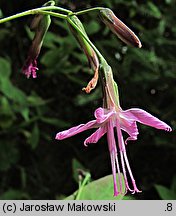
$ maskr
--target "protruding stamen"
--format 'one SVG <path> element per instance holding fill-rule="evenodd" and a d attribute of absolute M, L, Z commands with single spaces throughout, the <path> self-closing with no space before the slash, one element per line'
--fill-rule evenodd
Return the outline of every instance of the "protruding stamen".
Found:
<path fill-rule="evenodd" d="M 107 134 L 108 146 L 110 154 L 111 160 L 112 172 L 113 176 L 114 188 L 114 196 L 117 196 L 119 194 L 117 185 L 116 174 L 116 158 L 117 150 L 115 140 L 114 133 L 113 122 L 111 121 L 110 120 L 107 124 Z"/>
<path fill-rule="evenodd" d="M 117 153 L 116 152 L 115 158 L 116 162 L 116 166 L 118 173 L 118 178 L 119 182 L 120 192 L 122 195 L 122 178 L 119 165 Z"/>
<path fill-rule="evenodd" d="M 117 196 L 119 194 L 117 186 L 116 173 L 115 159 L 115 155 L 114 151 L 112 152 L 111 153 L 111 163 L 113 176 L 114 190 L 114 196 Z"/>
<path fill-rule="evenodd" d="M 139 191 L 136 185 L 135 180 L 132 173 L 129 163 L 126 152 L 125 150 L 123 153 L 125 161 L 129 174 L 132 181 L 133 185 L 134 188 L 133 193 L 138 192 L 142 192 L 140 191 Z"/>
<path fill-rule="evenodd" d="M 117 118 L 116 125 L 117 129 L 117 133 L 119 145 L 120 152 L 121 158 L 122 167 L 125 180 L 125 182 L 127 189 L 134 193 L 137 192 L 142 192 L 138 190 L 136 185 L 135 180 L 132 173 L 129 163 L 126 152 L 126 149 L 123 138 L 122 131 L 121 131 L 118 119 Z M 127 169 L 129 173 L 130 177 L 132 181 L 133 187 L 134 189 L 133 190 L 129 188 L 129 187 L 126 174 L 125 165 L 126 164 Z"/>
<path fill-rule="evenodd" d="M 138 189 L 136 185 L 135 180 L 132 181 L 132 183 L 134 188 L 133 195 L 136 191 L 138 193 L 142 192 L 142 191 Z"/>
<path fill-rule="evenodd" d="M 125 182 L 126 189 L 126 193 L 128 190 L 132 192 L 133 191 L 129 186 L 127 177 L 126 172 L 124 160 L 123 156 L 123 152 L 121 151 L 120 150 L 121 161 L 123 173 Z"/>

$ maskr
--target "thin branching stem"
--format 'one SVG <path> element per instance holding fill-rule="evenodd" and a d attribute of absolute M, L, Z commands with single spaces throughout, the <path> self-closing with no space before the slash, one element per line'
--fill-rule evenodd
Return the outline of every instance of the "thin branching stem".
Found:
<path fill-rule="evenodd" d="M 51 12 L 52 14 L 52 12 L 47 10 L 57 10 L 68 13 L 72 13 L 72 11 L 58 7 L 54 6 L 48 6 L 46 7 L 42 7 L 38 8 L 25 11 L 11 16 L 4 18 L 0 19 L 0 24 L 6 22 L 10 21 L 14 19 L 29 15 L 42 14 L 42 11 L 44 15 L 45 14 L 52 15 Z M 65 19 L 66 17 L 66 15 L 62 14 L 59 13 L 54 13 L 53 16 L 56 16 L 56 14 L 57 14 L 57 16 L 57 17 Z"/>
<path fill-rule="evenodd" d="M 91 8 L 83 10 L 82 11 L 74 12 L 74 15 L 80 15 L 90 12 L 95 11 L 99 10 L 97 11 L 104 9 L 103 7 L 94 7 L 96 8 Z"/>

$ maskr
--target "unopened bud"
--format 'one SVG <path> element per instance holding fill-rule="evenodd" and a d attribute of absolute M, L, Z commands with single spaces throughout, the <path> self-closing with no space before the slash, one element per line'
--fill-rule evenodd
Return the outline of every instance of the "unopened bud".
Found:
<path fill-rule="evenodd" d="M 100 16 L 102 20 L 111 30 L 114 33 L 125 43 L 132 46 L 140 48 L 142 47 L 142 45 L 139 39 L 132 30 L 127 27 L 121 20 L 116 17 L 112 10 L 108 9 L 109 8 L 105 8 L 101 10 L 100 11 Z"/>

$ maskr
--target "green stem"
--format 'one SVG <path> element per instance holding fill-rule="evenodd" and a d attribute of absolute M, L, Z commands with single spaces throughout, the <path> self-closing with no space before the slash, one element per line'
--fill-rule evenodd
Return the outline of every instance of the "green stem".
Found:
<path fill-rule="evenodd" d="M 60 18 L 65 19 L 67 19 L 67 15 L 65 15 L 53 12 L 49 11 L 40 11 L 39 14 L 49 15 Z"/>
<path fill-rule="evenodd" d="M 72 13 L 75 15 L 80 15 L 90 12 L 98 10 L 101 10 L 105 8 L 102 7 L 97 7 L 93 8 L 87 9 L 80 11 Z"/>
<path fill-rule="evenodd" d="M 47 6 L 45 10 L 58 10 L 66 13 L 72 13 L 72 11 L 71 10 L 66 9 L 57 6 L 48 6 L 48 7 Z M 43 7 L 42 7 L 43 8 Z M 50 7 L 50 8 L 49 7 Z M 48 9 L 47 9 L 48 8 Z"/>
<path fill-rule="evenodd" d="M 42 7 L 38 8 L 25 11 L 11 16 L 1 19 L 0 20 L 0 24 L 5 22 L 10 21 L 14 19 L 29 15 L 33 15 L 38 14 L 43 12 L 41 11 L 46 11 L 42 14 L 47 14 L 52 15 L 50 11 L 47 12 L 47 10 L 58 10 L 63 12 L 72 13 L 70 10 L 64 9 L 59 7 L 53 6 L 49 6 L 45 7 Z M 62 18 L 66 19 L 64 18 L 66 18 L 66 15 L 61 14 L 57 13 L 57 17 Z M 56 16 L 56 14 L 55 12 L 53 16 Z"/>
<path fill-rule="evenodd" d="M 50 10 L 54 10 L 64 12 L 68 14 L 72 14 L 79 15 L 84 14 L 89 12 L 103 9 L 103 7 L 97 7 L 84 10 L 76 12 L 73 12 L 70 10 L 55 6 L 46 6 L 42 7 L 34 9 L 29 10 L 13 15 L 6 18 L 0 19 L 0 24 L 5 22 L 10 21 L 14 19 L 29 15 L 40 14 L 38 13 L 42 14 L 47 14 L 46 11 L 47 11 Z M 66 15 L 61 14 L 57 13 L 50 14 L 52 12 L 49 12 L 47 13 L 53 16 L 66 19 Z M 45 11 L 45 12 L 41 13 L 43 12 L 41 11 Z"/>
<path fill-rule="evenodd" d="M 76 200 L 79 200 L 84 187 L 90 179 L 91 176 L 90 173 L 87 173 L 81 185 L 80 181 L 79 184 L 79 188 L 78 192 L 76 196 Z"/>
<path fill-rule="evenodd" d="M 96 47 L 89 39 L 80 29 L 69 17 L 68 15 L 67 17 L 67 21 L 78 31 L 81 35 L 89 44 L 94 50 L 99 57 L 100 58 L 100 62 L 105 64 L 106 62 L 105 58 L 103 56 Z"/>

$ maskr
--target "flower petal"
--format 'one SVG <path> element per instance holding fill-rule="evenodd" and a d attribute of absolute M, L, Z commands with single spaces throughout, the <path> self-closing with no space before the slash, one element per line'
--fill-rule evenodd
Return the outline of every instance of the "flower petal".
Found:
<path fill-rule="evenodd" d="M 128 133 L 129 135 L 129 137 L 125 140 L 125 144 L 127 144 L 127 141 L 130 140 L 137 140 L 137 135 L 139 134 L 137 126 L 135 121 L 130 121 L 125 119 L 125 120 L 122 121 L 120 125 L 121 129 Z"/>
<path fill-rule="evenodd" d="M 77 134 L 84 131 L 95 127 L 96 123 L 96 120 L 92 120 L 85 124 L 81 124 L 77 126 L 71 128 L 67 130 L 65 130 L 61 132 L 57 133 L 55 139 L 61 140 L 67 138 L 68 138 Z"/>
<path fill-rule="evenodd" d="M 110 111 L 106 109 L 99 107 L 101 108 L 98 108 L 95 110 L 94 115 L 97 121 L 97 123 L 101 124 L 107 121 L 112 115 L 116 114 L 115 110 L 112 110 Z"/>
<path fill-rule="evenodd" d="M 103 123 L 105 123 L 115 112 L 114 110 L 112 111 L 107 110 L 100 107 L 101 108 L 96 109 L 94 114 L 96 119 L 96 120 L 89 121 L 89 122 L 85 124 L 81 124 L 75 127 L 73 127 L 67 130 L 57 133 L 55 138 L 59 140 L 65 139 L 75 135 L 86 130 L 93 128 L 101 127 Z M 98 141 L 98 137 L 102 134 L 101 133 L 99 134 L 95 133 L 94 135 L 88 138 L 88 141 L 90 138 L 90 140 L 97 139 Z M 96 136 L 96 139 L 95 138 Z"/>
<path fill-rule="evenodd" d="M 87 144 L 92 143 L 97 143 L 100 138 L 106 133 L 106 131 L 105 127 L 101 127 L 98 129 L 90 136 L 84 141 L 84 145 L 87 146 Z"/>
<path fill-rule="evenodd" d="M 158 129 L 162 129 L 168 131 L 172 131 L 171 127 L 164 122 L 155 117 L 149 113 L 141 109 L 135 108 L 131 109 L 130 109 L 121 112 L 123 118 L 133 121 L 137 121 L 141 123 Z"/>
<path fill-rule="evenodd" d="M 120 128 L 129 134 L 129 137 L 125 140 L 125 144 L 127 144 L 127 141 L 130 140 L 137 140 L 137 135 L 139 134 L 137 126 L 136 121 L 133 121 L 135 120 L 129 118 L 128 120 L 127 116 L 125 116 L 121 114 L 120 115 Z M 122 112 L 124 112 L 123 110 Z"/>

